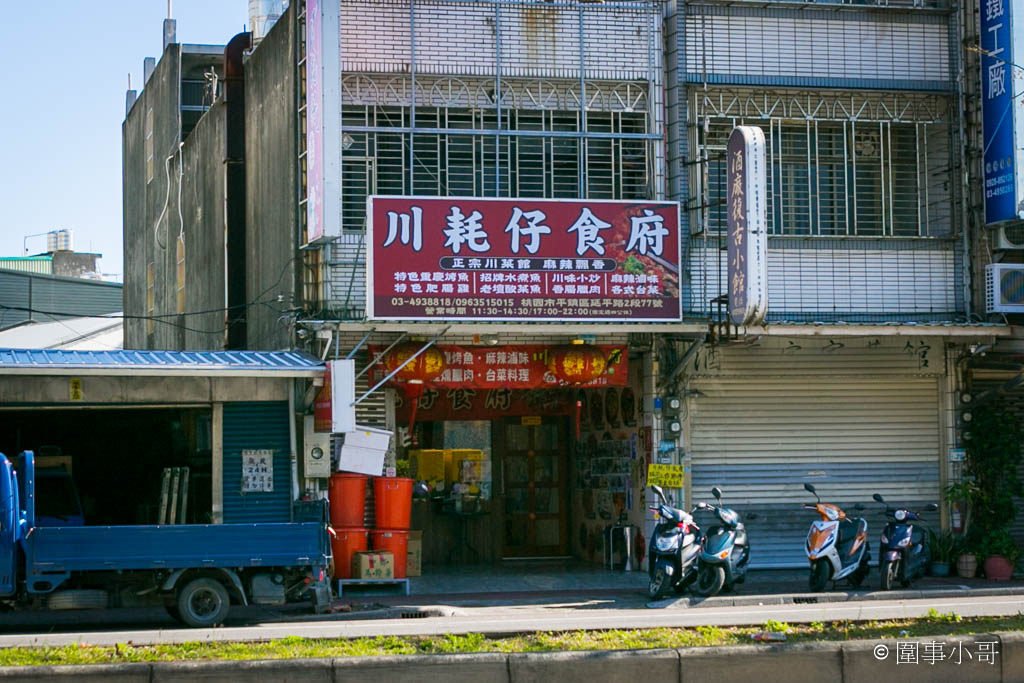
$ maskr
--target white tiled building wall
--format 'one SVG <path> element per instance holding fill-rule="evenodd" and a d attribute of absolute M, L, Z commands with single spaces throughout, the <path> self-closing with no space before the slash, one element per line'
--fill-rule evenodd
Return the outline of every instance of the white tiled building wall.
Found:
<path fill-rule="evenodd" d="M 498 28 L 500 23 L 502 76 L 540 76 L 565 77 L 578 76 L 580 59 L 580 12 L 577 8 L 506 4 L 497 7 L 493 3 L 443 2 L 415 2 L 416 72 L 436 74 L 494 74 Z M 603 9 L 599 6 L 583 7 L 585 73 L 587 78 L 648 79 L 650 47 L 660 61 L 661 43 L 660 6 L 637 3 L 637 10 Z M 409 72 L 411 50 L 410 3 L 387 0 L 342 0 L 342 69 L 346 72 Z"/>

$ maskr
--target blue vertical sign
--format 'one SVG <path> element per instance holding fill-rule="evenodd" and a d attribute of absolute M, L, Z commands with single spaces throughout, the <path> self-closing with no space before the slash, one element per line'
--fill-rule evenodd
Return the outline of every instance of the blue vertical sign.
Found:
<path fill-rule="evenodd" d="M 982 52 L 981 66 L 982 100 L 983 113 L 985 224 L 991 224 L 1016 219 L 1019 214 L 1018 202 L 1023 199 L 1018 176 L 1020 172 L 1016 141 L 1018 120 L 1024 117 L 1016 115 L 1014 67 L 1014 35 L 1011 29 L 1011 9 L 1020 9 L 1021 0 L 980 0 L 981 35 L 980 40 Z"/>

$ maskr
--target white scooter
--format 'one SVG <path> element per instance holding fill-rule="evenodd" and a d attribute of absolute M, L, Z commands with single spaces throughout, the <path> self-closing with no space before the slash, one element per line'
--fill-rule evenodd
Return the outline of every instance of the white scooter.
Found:
<path fill-rule="evenodd" d="M 803 508 L 815 510 L 821 517 L 812 523 L 805 545 L 805 549 L 810 565 L 809 587 L 813 593 L 824 590 L 829 581 L 847 580 L 854 587 L 860 586 L 868 574 L 870 556 L 866 520 L 859 518 L 855 520 L 848 519 L 845 512 L 836 505 L 822 503 L 811 483 L 805 483 L 803 488 L 816 496 L 816 504 L 803 504 Z M 857 504 L 855 510 L 864 510 L 864 505 Z"/>

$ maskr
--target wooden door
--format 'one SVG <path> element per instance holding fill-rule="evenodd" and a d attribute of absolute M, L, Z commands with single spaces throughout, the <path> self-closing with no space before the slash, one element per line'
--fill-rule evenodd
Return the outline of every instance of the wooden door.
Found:
<path fill-rule="evenodd" d="M 563 557 L 567 555 L 568 504 L 567 485 L 568 442 L 566 417 L 509 417 L 498 424 L 500 433 L 495 445 L 500 444 L 504 505 L 503 557 Z"/>

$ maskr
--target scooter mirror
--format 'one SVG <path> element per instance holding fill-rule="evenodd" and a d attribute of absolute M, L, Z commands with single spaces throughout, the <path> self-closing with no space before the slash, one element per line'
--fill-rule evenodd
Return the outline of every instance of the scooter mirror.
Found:
<path fill-rule="evenodd" d="M 662 501 L 666 500 L 664 493 L 660 486 L 652 485 L 651 487 L 654 492 L 658 498 Z"/>
<path fill-rule="evenodd" d="M 721 489 L 717 487 L 713 487 L 711 491 L 716 500 L 720 500 L 722 496 L 722 494 Z"/>
<path fill-rule="evenodd" d="M 815 487 L 809 483 L 804 483 L 804 486 L 803 484 L 805 490 L 812 493 L 816 493 Z"/>
<path fill-rule="evenodd" d="M 875 501 L 880 503 L 884 503 L 884 499 L 883 498 L 880 494 L 876 493 L 874 493 L 872 497 Z"/>
<path fill-rule="evenodd" d="M 929 512 L 934 512 L 938 510 L 938 505 L 934 503 L 931 503 L 925 506 L 925 510 Z"/>
<path fill-rule="evenodd" d="M 708 505 L 706 502 L 702 501 L 698 503 L 696 507 L 700 510 L 704 510 L 708 509 Z"/>

